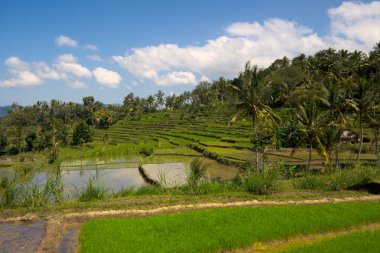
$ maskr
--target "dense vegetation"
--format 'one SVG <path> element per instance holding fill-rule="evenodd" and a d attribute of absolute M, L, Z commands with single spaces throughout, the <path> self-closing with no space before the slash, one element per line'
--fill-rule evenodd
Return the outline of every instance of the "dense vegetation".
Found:
<path fill-rule="evenodd" d="M 235 249 L 241 247 L 251 246 L 258 241 L 262 242 L 279 239 L 288 239 L 298 235 L 331 231 L 380 221 L 379 203 L 345 203 L 347 204 L 280 206 L 275 206 L 219 209 L 196 211 L 142 218 L 120 219 L 103 219 L 91 220 L 84 225 L 80 238 L 82 252 L 208 252 L 212 252 Z"/>
<path fill-rule="evenodd" d="M 82 144 L 91 140 L 91 131 L 84 129 L 84 124 L 100 129 L 108 128 L 120 119 L 139 120 L 143 114 L 159 111 L 180 111 L 191 119 L 216 113 L 222 108 L 229 108 L 228 113 L 232 124 L 238 119 L 245 119 L 251 123 L 252 130 L 249 137 L 257 154 L 255 165 L 259 165 L 259 154 L 269 145 L 279 147 L 307 147 L 312 155 L 312 149 L 317 149 L 329 165 L 334 160 L 339 163 L 338 151 L 341 134 L 346 129 L 358 129 L 358 134 L 351 141 L 360 143 L 357 154 L 358 161 L 363 150 L 363 142 L 373 141 L 376 155 L 378 151 L 377 139 L 379 123 L 380 44 L 377 44 L 368 55 L 358 51 L 350 52 L 343 50 L 336 51 L 332 49 L 323 50 L 308 58 L 303 54 L 291 60 L 285 58 L 276 60 L 267 69 L 260 69 L 247 63 L 244 70 L 234 80 L 228 80 L 222 77 L 212 82 L 203 81 L 192 91 L 177 95 L 166 96 L 160 91 L 145 98 L 140 98 L 131 93 L 126 96 L 122 105 L 105 105 L 91 97 L 83 97 L 83 104 L 65 103 L 53 99 L 50 103 L 38 102 L 31 106 L 22 107 L 16 104 L 11 105 L 10 115 L 0 120 L 0 152 L 12 154 L 34 150 L 52 149 L 59 142 L 59 146 Z M 364 133 L 364 128 L 373 129 L 373 134 Z M 80 130 L 88 133 L 78 133 Z"/>
<path fill-rule="evenodd" d="M 83 103 L 66 103 L 55 100 L 24 107 L 14 104 L 10 107 L 9 115 L 0 119 L 0 155 L 0 167 L 13 167 L 20 171 L 23 179 L 18 181 L 3 176 L 0 187 L 2 206 L 39 206 L 51 202 L 62 202 L 62 184 L 60 174 L 60 162 L 69 159 L 94 158 L 135 154 L 148 163 L 153 160 L 162 162 L 177 156 L 203 159 L 200 163 L 193 162 L 193 172 L 188 178 L 186 185 L 169 189 L 163 187 L 126 190 L 111 194 L 113 196 L 126 196 L 132 194 L 154 194 L 167 193 L 196 194 L 231 191 L 242 191 L 258 194 L 270 194 L 281 189 L 279 179 L 288 180 L 285 187 L 289 192 L 296 189 L 337 191 L 368 184 L 378 179 L 379 170 L 362 165 L 346 170 L 334 170 L 349 167 L 353 164 L 376 164 L 379 160 L 378 135 L 379 123 L 380 42 L 367 54 L 342 50 L 327 49 L 308 57 L 301 55 L 290 60 L 285 57 L 275 61 L 267 68 L 261 69 L 248 62 L 236 78 L 229 80 L 222 77 L 212 82 L 202 81 L 194 90 L 168 96 L 160 91 L 145 98 L 140 98 L 131 93 L 124 98 L 122 105 L 105 105 L 90 96 L 83 98 Z M 106 188 L 90 178 L 89 183 L 77 197 L 83 201 L 107 197 Z M 54 164 L 48 167 L 54 171 L 44 187 L 18 183 L 27 181 L 31 174 L 46 166 L 47 162 Z M 215 167 L 220 171 L 214 176 L 208 167 Z M 313 175 L 316 169 L 324 175 Z M 231 180 L 225 184 L 219 181 Z M 206 175 L 213 180 L 205 180 Z"/>

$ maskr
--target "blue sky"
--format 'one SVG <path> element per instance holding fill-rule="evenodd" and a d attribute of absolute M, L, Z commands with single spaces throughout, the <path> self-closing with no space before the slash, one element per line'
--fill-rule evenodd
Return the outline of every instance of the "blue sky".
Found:
<path fill-rule="evenodd" d="M 284 56 L 293 57 L 302 52 L 309 54 L 328 47 L 352 50 L 358 49 L 368 52 L 376 42 L 380 41 L 380 1 L 347 2 L 327 0 L 303 1 L 299 0 L 277 1 L 195 1 L 55 1 L 1 0 L 0 8 L 0 107 L 15 102 L 25 106 L 40 100 L 48 101 L 52 99 L 80 102 L 82 97 L 90 95 L 105 103 L 121 103 L 124 96 L 130 92 L 143 96 L 156 93 L 159 89 L 168 94 L 191 90 L 200 80 L 212 80 L 222 75 L 231 78 L 237 75 L 246 61 L 250 60 L 255 64 L 266 66 L 273 60 Z"/>

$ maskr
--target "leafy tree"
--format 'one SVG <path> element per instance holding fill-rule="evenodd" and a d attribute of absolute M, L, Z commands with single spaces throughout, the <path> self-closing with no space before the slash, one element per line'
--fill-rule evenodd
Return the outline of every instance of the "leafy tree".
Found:
<path fill-rule="evenodd" d="M 0 134 L 0 155 L 2 155 L 6 153 L 6 151 L 8 143 L 8 139 L 6 135 L 5 135 L 3 131 L 1 131 Z"/>
<path fill-rule="evenodd" d="M 92 141 L 94 134 L 94 133 L 89 126 L 89 125 L 82 121 L 77 125 L 76 126 L 73 133 L 73 139 L 72 141 L 73 145 L 77 145 L 81 143 L 82 141 L 85 143 Z"/>
<path fill-rule="evenodd" d="M 32 151 L 34 148 L 34 143 L 37 138 L 37 136 L 35 132 L 34 131 L 31 131 L 26 135 L 25 140 L 26 144 L 27 142 L 27 151 Z"/>

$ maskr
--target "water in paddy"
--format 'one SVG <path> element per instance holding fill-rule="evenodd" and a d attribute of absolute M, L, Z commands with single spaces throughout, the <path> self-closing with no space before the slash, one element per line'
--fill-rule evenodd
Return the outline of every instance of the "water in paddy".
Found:
<path fill-rule="evenodd" d="M 40 243 L 45 233 L 45 220 L 39 220 L 32 223 L 23 224 L 17 223 L 0 223 L 0 252 L 5 253 L 22 253 L 34 252 Z"/>
<path fill-rule="evenodd" d="M 181 163 L 163 163 L 161 164 L 145 164 L 142 166 L 149 178 L 162 183 L 163 186 L 171 187 L 174 186 L 184 184 L 186 180 L 187 176 L 187 172 L 189 168 L 189 164 Z"/>
<path fill-rule="evenodd" d="M 65 161 L 61 163 L 61 174 L 65 192 L 64 193 L 67 199 L 73 198 L 76 189 L 81 189 L 85 187 L 90 177 L 94 176 L 98 173 L 101 182 L 105 185 L 109 192 L 132 188 L 139 188 L 145 184 L 144 180 L 138 170 L 139 163 L 141 156 L 129 156 L 129 157 L 106 159 L 82 160 Z M 173 162 L 162 163 L 161 159 L 152 159 L 144 161 L 143 167 L 148 177 L 157 181 L 165 180 L 165 185 L 168 187 L 185 183 L 187 170 L 189 168 L 190 160 L 186 159 L 181 162 L 177 156 Z M 40 185 L 44 185 L 48 176 L 51 171 L 42 171 L 35 174 L 31 181 Z"/>
<path fill-rule="evenodd" d="M 98 173 L 101 182 L 105 185 L 109 192 L 132 188 L 138 188 L 144 185 L 145 181 L 138 170 L 139 163 L 142 162 L 142 166 L 146 174 L 149 178 L 162 183 L 163 187 L 170 187 L 185 183 L 190 166 L 190 164 L 194 157 L 174 155 L 155 155 L 144 158 L 138 155 L 124 156 L 126 157 L 87 159 L 66 161 L 61 163 L 61 174 L 65 192 L 65 199 L 72 199 L 76 190 L 85 188 L 88 182 L 89 178 Z M 213 179 L 229 180 L 237 174 L 237 169 L 221 165 L 211 159 L 202 158 L 208 169 L 206 177 Z M 51 171 L 42 171 L 35 174 L 31 181 L 40 185 L 44 185 L 48 176 Z"/>

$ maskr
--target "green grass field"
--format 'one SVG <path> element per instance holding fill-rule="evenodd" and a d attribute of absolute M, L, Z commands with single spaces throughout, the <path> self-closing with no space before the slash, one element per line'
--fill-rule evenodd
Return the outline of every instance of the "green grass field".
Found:
<path fill-rule="evenodd" d="M 331 231 L 380 221 L 380 203 L 351 203 L 312 205 L 287 206 L 244 207 L 194 211 L 141 218 L 109 219 L 101 219 L 88 221 L 84 226 L 80 236 L 81 252 L 209 252 L 221 250 L 227 250 L 250 246 L 259 241 L 264 242 L 272 240 L 292 238 L 293 236 Z"/>
<path fill-rule="evenodd" d="M 318 253 L 322 252 L 327 253 L 359 253 L 378 253 L 380 250 L 380 230 L 374 230 L 372 231 L 356 232 L 341 236 L 338 236 L 332 239 L 328 239 L 319 241 L 310 245 L 306 245 L 290 249 L 291 250 L 281 251 L 284 253 Z"/>

